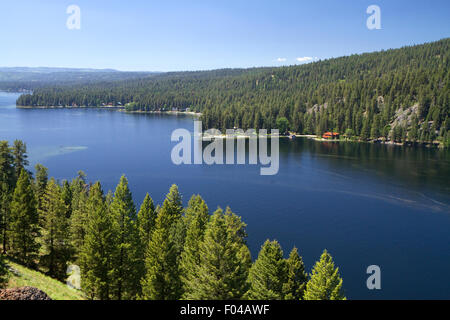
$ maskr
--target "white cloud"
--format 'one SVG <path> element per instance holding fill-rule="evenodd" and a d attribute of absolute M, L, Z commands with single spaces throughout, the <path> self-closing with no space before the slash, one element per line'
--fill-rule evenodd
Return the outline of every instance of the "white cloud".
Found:
<path fill-rule="evenodd" d="M 285 58 L 277 58 L 277 62 L 285 62 L 288 60 Z"/>
<path fill-rule="evenodd" d="M 311 61 L 316 59 L 316 56 L 315 58 L 311 57 L 298 57 L 296 60 L 299 62 L 304 62 Z"/>

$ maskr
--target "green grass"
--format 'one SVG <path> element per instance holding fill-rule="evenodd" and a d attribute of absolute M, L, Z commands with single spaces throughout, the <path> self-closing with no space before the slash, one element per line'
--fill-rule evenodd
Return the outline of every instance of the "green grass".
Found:
<path fill-rule="evenodd" d="M 81 292 L 69 287 L 65 284 L 61 282 L 44 275 L 43 273 L 37 271 L 31 270 L 8 259 L 6 259 L 6 263 L 12 270 L 9 275 L 9 282 L 7 288 L 11 288 L 29 286 L 37 288 L 45 292 L 52 300 L 83 300 L 84 298 Z"/>

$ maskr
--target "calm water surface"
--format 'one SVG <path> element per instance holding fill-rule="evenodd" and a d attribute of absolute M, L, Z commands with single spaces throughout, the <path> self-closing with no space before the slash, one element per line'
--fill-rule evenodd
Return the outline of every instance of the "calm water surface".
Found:
<path fill-rule="evenodd" d="M 60 179 L 72 179 L 81 168 L 91 181 L 100 180 L 105 190 L 114 189 L 122 173 L 127 175 L 137 206 L 148 191 L 155 201 L 161 203 L 171 184 L 178 183 L 186 204 L 192 194 L 199 193 L 205 198 L 211 211 L 228 205 L 248 223 L 248 242 L 254 259 L 266 238 L 279 240 L 287 254 L 295 244 L 299 249 L 309 270 L 324 248 L 328 249 L 339 266 L 347 296 L 356 299 L 389 299 L 450 298 L 450 152 L 442 150 L 349 143 L 324 143 L 303 139 L 280 141 L 280 170 L 277 176 L 259 176 L 259 166 L 174 166 L 169 156 L 174 145 L 170 140 L 171 132 L 178 127 L 193 130 L 192 118 L 184 116 L 132 115 L 110 110 L 81 109 L 41 110 L 24 110 L 15 108 L 16 94 L 0 93 L 0 140 L 22 139 L 27 143 L 31 165 L 42 163 L 50 169 L 50 175 Z M 366 268 L 372 264 L 380 265 L 382 273 L 382 291 L 369 291 L 366 287 Z"/>

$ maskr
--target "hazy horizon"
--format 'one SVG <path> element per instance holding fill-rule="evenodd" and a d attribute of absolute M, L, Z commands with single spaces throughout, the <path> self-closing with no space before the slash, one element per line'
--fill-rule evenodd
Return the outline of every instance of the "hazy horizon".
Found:
<path fill-rule="evenodd" d="M 0 3 L 0 33 L 4 50 L 0 51 L 0 60 L 5 67 L 24 66 L 39 66 L 73 68 L 110 69 L 125 71 L 171 72 L 178 71 L 198 71 L 228 68 L 245 68 L 292 65 L 367 52 L 371 52 L 434 41 L 448 37 L 450 29 L 450 21 L 447 16 L 450 6 L 448 1 L 438 0 L 429 2 L 400 0 L 394 1 L 379 0 L 375 3 L 369 0 L 345 1 L 320 0 L 313 2 L 286 0 L 281 2 L 249 0 L 244 2 L 235 0 L 224 2 L 199 1 L 194 3 L 173 0 L 161 2 L 153 2 L 138 0 L 129 3 L 80 0 L 74 1 L 28 0 Z M 380 8 L 380 28 L 370 30 L 367 26 L 372 4 Z M 72 5 L 79 9 L 79 28 L 69 29 Z"/>

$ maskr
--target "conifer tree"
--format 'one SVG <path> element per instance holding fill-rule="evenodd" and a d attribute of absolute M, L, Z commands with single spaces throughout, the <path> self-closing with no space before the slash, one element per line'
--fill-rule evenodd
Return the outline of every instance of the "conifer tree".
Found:
<path fill-rule="evenodd" d="M 111 215 L 113 222 L 113 228 L 115 240 L 114 244 L 113 267 L 113 278 L 112 287 L 114 296 L 117 300 L 128 299 L 134 299 L 139 292 L 140 280 L 139 275 L 135 269 L 137 267 L 139 260 L 138 256 L 140 244 L 136 221 L 136 211 L 131 192 L 128 187 L 128 182 L 125 176 L 122 176 L 119 183 L 116 188 L 113 200 L 110 207 Z"/>
<path fill-rule="evenodd" d="M 138 277 L 141 281 L 145 276 L 145 255 L 152 236 L 153 230 L 154 230 L 157 216 L 157 212 L 154 206 L 153 200 L 148 193 L 147 193 L 141 206 L 137 216 L 137 225 L 140 245 L 139 246 L 138 258 L 139 260 L 136 266 L 136 272 L 138 272 Z M 143 294 L 141 290 L 138 294 L 139 295 Z"/>
<path fill-rule="evenodd" d="M 166 207 L 165 209 L 169 215 L 170 215 L 175 219 L 181 218 L 181 216 L 183 212 L 182 197 L 180 193 L 179 192 L 177 185 L 172 185 L 166 197 L 165 202 L 167 201 L 167 203 L 165 203 Z"/>
<path fill-rule="evenodd" d="M 70 185 L 70 183 L 66 180 L 64 180 L 62 184 L 62 188 L 61 192 L 62 198 L 67 207 L 67 213 L 66 211 L 67 218 L 70 218 L 72 211 L 71 205 L 72 201 L 72 191 Z"/>
<path fill-rule="evenodd" d="M 204 235 L 209 218 L 208 207 L 202 198 L 198 195 L 196 196 L 192 196 L 187 207 L 185 217 L 187 230 L 186 231 L 186 237 L 183 251 L 181 255 L 180 267 L 181 271 L 181 278 L 183 283 L 184 293 L 184 298 L 189 299 L 192 293 L 190 288 L 194 288 L 198 277 L 198 267 L 200 264 L 200 254 L 199 249 L 204 237 Z"/>
<path fill-rule="evenodd" d="M 12 196 L 13 191 L 15 186 L 15 174 L 13 166 L 13 157 L 9 146 L 7 141 L 0 141 L 0 228 L 2 240 L 2 250 L 4 255 L 7 251 L 8 241 L 8 236 L 10 209 L 10 204 Z"/>
<path fill-rule="evenodd" d="M 40 265 L 46 268 L 48 275 L 61 281 L 65 279 L 66 275 L 67 264 L 71 255 L 71 247 L 69 241 L 69 222 L 67 216 L 67 206 L 64 201 L 60 187 L 53 178 L 48 183 L 44 194 L 42 198 L 42 209 L 40 209 L 40 214 L 42 223 L 41 236 L 41 240 L 42 250 L 41 254 Z"/>
<path fill-rule="evenodd" d="M 186 232 L 185 220 L 182 218 L 183 212 L 182 197 L 178 189 L 177 185 L 172 185 L 166 197 L 165 206 L 166 204 L 166 209 L 170 216 L 173 222 L 170 229 L 170 236 L 173 242 L 176 253 L 177 261 L 178 265 L 181 257 L 181 253 L 183 249 L 185 240 Z"/>
<path fill-rule="evenodd" d="M 258 300 L 280 300 L 284 298 L 283 290 L 283 286 L 286 281 L 286 262 L 283 258 L 283 252 L 280 245 L 277 241 L 272 241 L 267 240 L 263 245 L 256 260 L 250 270 L 248 279 L 250 286 L 250 288 L 246 295 L 247 299 Z"/>
<path fill-rule="evenodd" d="M 214 213 L 209 222 L 206 229 L 204 239 L 200 247 L 200 264 L 198 267 L 198 279 L 197 283 L 189 288 L 189 299 L 211 300 L 216 299 L 221 300 L 240 299 L 248 289 L 246 281 L 251 263 L 250 254 L 245 242 L 245 224 L 227 208 L 226 214 L 220 208 Z"/>
<path fill-rule="evenodd" d="M 28 158 L 26 145 L 23 141 L 19 140 L 15 140 L 13 144 L 12 151 L 12 152 L 14 159 L 14 167 L 16 175 L 16 179 L 18 179 L 20 175 L 22 169 L 25 169 L 26 166 L 28 166 L 29 162 L 27 159 Z"/>
<path fill-rule="evenodd" d="M 87 206 L 89 192 L 88 191 L 88 187 L 85 180 L 85 175 L 81 170 L 78 175 L 71 183 L 71 190 L 72 196 L 71 205 L 72 213 L 70 217 L 70 241 L 74 250 L 74 254 L 75 262 L 78 262 L 80 251 L 83 247 L 87 227 L 88 223 L 88 214 L 89 214 Z"/>
<path fill-rule="evenodd" d="M 312 271 L 311 277 L 307 284 L 304 296 L 304 300 L 344 300 L 346 299 L 342 291 L 343 280 L 341 279 L 337 268 L 335 268 L 331 255 L 325 249 L 319 261 L 317 261 Z"/>
<path fill-rule="evenodd" d="M 90 298 L 94 299 L 107 300 L 111 298 L 111 288 L 113 261 L 114 232 L 110 215 L 107 208 L 101 186 L 98 181 L 90 188 L 89 197 L 87 203 L 88 214 L 86 233 L 82 250 L 80 254 L 81 282 L 83 290 Z"/>
<path fill-rule="evenodd" d="M 173 227 L 180 217 L 174 216 L 170 202 L 167 198 L 159 211 L 156 220 L 155 228 L 152 234 L 146 253 L 145 265 L 146 269 L 146 274 L 142 281 L 142 298 L 146 300 L 175 300 L 181 298 L 181 283 L 179 275 L 179 271 L 177 261 L 177 250 L 172 233 Z"/>
<path fill-rule="evenodd" d="M 48 169 L 44 166 L 40 164 L 36 164 L 35 167 L 35 173 L 36 171 L 34 182 L 34 188 L 35 192 L 38 211 L 42 209 L 41 201 L 46 189 L 47 184 L 48 180 Z"/>
<path fill-rule="evenodd" d="M 286 261 L 287 272 L 286 277 L 286 281 L 283 286 L 283 292 L 285 300 L 298 300 L 303 299 L 304 293 L 308 279 L 307 275 L 302 258 L 299 256 L 297 248 L 294 247 L 291 252 L 288 259 Z"/>
<path fill-rule="evenodd" d="M 142 204 L 138 213 L 137 220 L 138 227 L 140 239 L 141 243 L 143 244 L 144 252 L 149 243 L 151 239 L 151 235 L 154 229 L 157 215 L 153 201 L 149 194 L 147 193 Z"/>
<path fill-rule="evenodd" d="M 22 169 L 12 198 L 11 207 L 11 214 L 10 225 L 13 256 L 28 266 L 33 266 L 38 253 L 39 247 L 37 241 L 39 234 L 39 220 L 36 205 L 35 197 L 29 175 L 25 169 Z"/>

